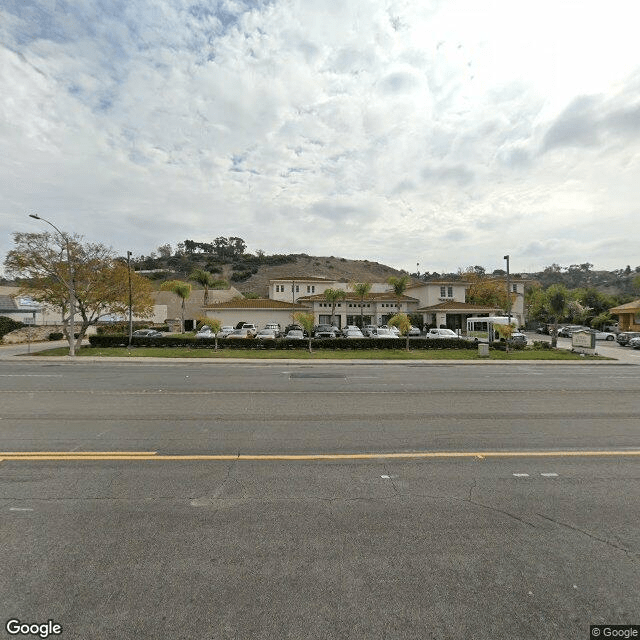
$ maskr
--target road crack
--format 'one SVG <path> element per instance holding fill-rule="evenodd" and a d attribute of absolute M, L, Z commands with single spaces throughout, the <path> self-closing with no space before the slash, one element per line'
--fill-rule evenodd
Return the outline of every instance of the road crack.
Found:
<path fill-rule="evenodd" d="M 637 552 L 634 552 L 629 549 L 606 538 L 600 537 L 590 532 L 570 524 L 563 522 L 540 513 L 536 513 L 537 516 L 552 523 L 584 535 L 593 540 L 600 542 L 617 550 L 622 551 L 630 558 L 636 561 L 639 559 Z"/>

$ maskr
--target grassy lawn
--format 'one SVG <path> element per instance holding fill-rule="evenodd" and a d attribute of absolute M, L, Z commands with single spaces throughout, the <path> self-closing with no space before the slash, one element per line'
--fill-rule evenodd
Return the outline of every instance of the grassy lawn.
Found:
<path fill-rule="evenodd" d="M 490 351 L 489 358 L 480 358 L 476 350 L 463 350 L 449 349 L 410 351 L 399 350 L 389 351 L 385 350 L 373 351 L 338 351 L 320 350 L 310 353 L 303 349 L 277 350 L 264 350 L 226 349 L 217 351 L 209 349 L 169 348 L 102 348 L 84 347 L 75 354 L 80 357 L 140 357 L 228 359 L 228 358 L 272 360 L 285 359 L 318 360 L 330 359 L 335 360 L 547 360 L 605 360 L 610 359 L 598 356 L 583 356 L 561 349 L 551 351 L 533 350 L 513 351 L 509 353 L 495 350 Z M 68 356 L 68 348 L 57 348 L 38 352 L 32 355 L 45 356 Z"/>

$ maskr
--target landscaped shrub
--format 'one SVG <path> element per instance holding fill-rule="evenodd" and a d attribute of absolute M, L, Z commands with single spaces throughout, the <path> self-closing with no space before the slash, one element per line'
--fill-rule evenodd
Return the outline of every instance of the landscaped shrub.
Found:
<path fill-rule="evenodd" d="M 531 348 L 534 350 L 551 350 L 552 348 L 551 343 L 547 341 L 533 341 Z"/>
<path fill-rule="evenodd" d="M 48 336 L 48 340 L 51 341 L 55 341 L 62 340 L 64 334 L 61 332 L 50 332 Z"/>
<path fill-rule="evenodd" d="M 0 316 L 0 338 L 14 330 L 19 329 L 25 326 L 22 322 L 14 320 L 8 317 L 4 316 Z"/>

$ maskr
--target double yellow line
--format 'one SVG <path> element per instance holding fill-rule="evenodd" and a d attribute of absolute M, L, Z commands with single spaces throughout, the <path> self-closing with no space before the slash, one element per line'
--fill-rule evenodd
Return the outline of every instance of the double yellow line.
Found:
<path fill-rule="evenodd" d="M 118 460 L 135 461 L 288 461 L 350 460 L 431 459 L 472 458 L 480 459 L 503 458 L 584 457 L 619 457 L 640 456 L 640 450 L 552 451 L 482 451 L 474 452 L 460 451 L 381 453 L 313 454 L 208 454 L 160 455 L 155 451 L 115 451 L 109 452 L 87 451 L 53 452 L 0 452 L 0 461 L 17 461 L 21 462 L 44 461 L 114 461 Z"/>

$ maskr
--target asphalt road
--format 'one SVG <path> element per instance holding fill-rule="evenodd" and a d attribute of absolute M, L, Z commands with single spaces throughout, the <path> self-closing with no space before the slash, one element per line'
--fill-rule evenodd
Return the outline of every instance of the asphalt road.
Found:
<path fill-rule="evenodd" d="M 4 620 L 59 623 L 65 639 L 115 638 L 238 639 L 269 638 L 484 638 L 509 639 L 588 638 L 590 624 L 639 624 L 640 544 L 640 368 L 628 365 L 511 364 L 507 365 L 333 364 L 82 363 L 5 361 L 0 363 L 0 524 L 3 566 L 0 576 L 0 602 Z M 30 460 L 14 453 L 37 452 Z"/>

